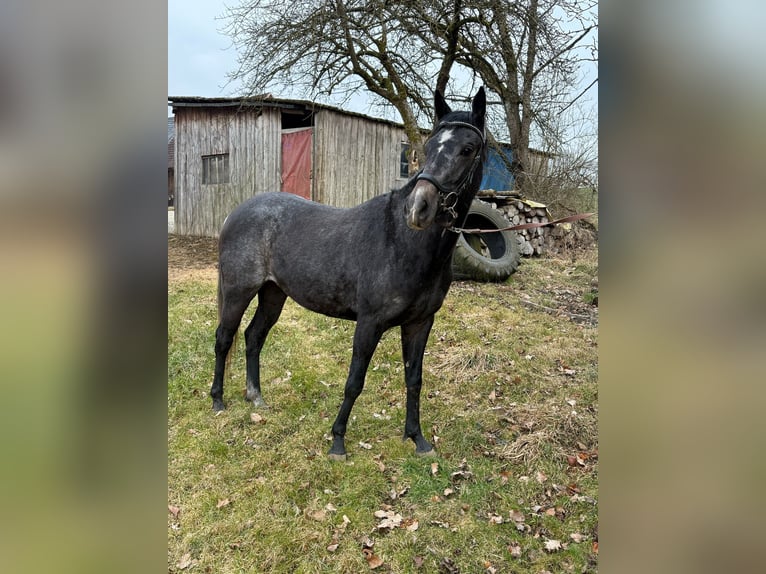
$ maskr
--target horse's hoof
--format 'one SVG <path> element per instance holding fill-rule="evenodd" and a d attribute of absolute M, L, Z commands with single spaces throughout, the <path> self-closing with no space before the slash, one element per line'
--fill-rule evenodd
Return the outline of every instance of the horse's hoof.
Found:
<path fill-rule="evenodd" d="M 431 448 L 430 450 L 426 451 L 417 451 L 416 449 L 416 456 L 423 457 L 434 457 L 437 455 L 435 449 Z"/>
<path fill-rule="evenodd" d="M 327 455 L 329 460 L 334 461 L 341 462 L 345 462 L 347 459 L 347 454 L 343 453 L 343 454 L 332 453 L 332 452 Z"/>
<path fill-rule="evenodd" d="M 225 406 L 222 400 L 218 399 L 214 399 L 213 402 L 213 411 L 218 412 L 225 410 Z"/>
<path fill-rule="evenodd" d="M 256 399 L 251 401 L 254 407 L 255 408 L 264 410 L 268 410 L 269 408 L 268 404 L 260 397 Z"/>

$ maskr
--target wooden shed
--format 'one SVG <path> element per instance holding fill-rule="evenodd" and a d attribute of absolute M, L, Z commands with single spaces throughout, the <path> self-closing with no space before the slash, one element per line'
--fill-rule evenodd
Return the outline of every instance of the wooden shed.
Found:
<path fill-rule="evenodd" d="M 315 201 L 339 207 L 351 207 L 405 183 L 409 175 L 405 152 L 407 145 L 403 127 L 393 122 L 374 118 L 307 101 L 280 99 L 265 96 L 252 98 L 168 97 L 174 116 L 175 142 L 175 216 L 176 234 L 216 237 L 225 218 L 239 203 L 256 194 L 271 191 L 283 191 L 297 194 Z"/>

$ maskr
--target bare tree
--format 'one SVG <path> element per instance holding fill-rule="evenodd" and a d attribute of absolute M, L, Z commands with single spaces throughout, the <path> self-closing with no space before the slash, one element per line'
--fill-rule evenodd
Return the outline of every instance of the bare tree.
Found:
<path fill-rule="evenodd" d="M 595 0 L 524 0 L 512 3 L 505 0 L 452 0 L 442 3 L 437 11 L 420 11 L 420 16 L 427 24 L 418 26 L 413 17 L 406 25 L 410 33 L 417 34 L 433 53 L 441 55 L 442 63 L 439 78 L 450 77 L 450 67 L 457 65 L 467 68 L 480 77 L 487 89 L 496 94 L 500 99 L 489 104 L 500 104 L 511 145 L 514 161 L 511 167 L 516 179 L 517 187 L 528 188 L 531 171 L 529 152 L 531 132 L 534 123 L 544 138 L 552 121 L 580 95 L 571 95 L 579 65 L 583 59 L 595 59 L 595 50 L 582 52 L 587 42 L 594 42 L 593 33 L 596 28 Z"/>
<path fill-rule="evenodd" d="M 595 40 L 596 19 L 595 0 L 347 0 L 314 0 L 295 2 L 280 0 L 244 0 L 243 4 L 228 11 L 229 31 L 239 49 L 239 69 L 230 76 L 244 81 L 252 93 L 267 91 L 272 85 L 291 86 L 306 94 L 339 96 L 366 90 L 397 109 L 413 148 L 423 153 L 418 120 L 431 117 L 431 85 L 448 94 L 457 77 L 484 84 L 490 94 L 490 106 L 500 113 L 490 114 L 490 124 L 511 142 L 513 162 L 509 167 L 516 177 L 516 186 L 528 192 L 531 188 L 532 164 L 529 153 L 531 135 L 536 129 L 540 141 L 550 141 L 557 132 L 557 120 L 580 96 L 571 94 L 582 59 L 595 59 L 595 43 L 590 53 L 582 50 Z M 472 94 L 477 86 L 462 87 Z"/>
<path fill-rule="evenodd" d="M 228 23 L 227 31 L 239 50 L 239 69 L 229 76 L 243 81 L 251 94 L 261 93 L 276 85 L 289 85 L 306 94 L 319 95 L 347 96 L 362 89 L 366 89 L 394 107 L 400 115 L 409 141 L 422 155 L 422 144 L 418 121 L 422 112 L 430 109 L 430 93 L 424 88 L 431 83 L 429 78 L 422 75 L 421 70 L 427 70 L 430 63 L 418 43 L 413 43 L 398 23 L 396 11 L 386 0 L 320 0 L 293 2 L 281 0 L 245 0 L 239 7 L 228 9 L 226 16 Z"/>

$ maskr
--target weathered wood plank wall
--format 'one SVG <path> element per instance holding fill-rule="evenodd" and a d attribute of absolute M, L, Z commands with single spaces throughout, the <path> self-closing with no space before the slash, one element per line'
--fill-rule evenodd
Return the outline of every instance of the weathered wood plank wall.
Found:
<path fill-rule="evenodd" d="M 405 180 L 399 178 L 399 165 L 401 142 L 404 137 L 403 129 L 395 126 L 358 117 L 345 115 L 328 110 L 320 110 L 315 114 L 314 147 L 314 200 L 322 203 L 339 207 L 352 207 L 403 184 Z"/>
<path fill-rule="evenodd" d="M 241 202 L 255 194 L 280 190 L 281 119 L 279 109 L 267 108 L 259 111 L 249 110 L 240 111 L 192 107 L 179 109 L 175 111 L 176 150 L 176 232 L 184 235 L 217 236 L 225 217 Z M 202 184 L 202 156 L 229 153 L 230 179 L 228 184 Z"/>

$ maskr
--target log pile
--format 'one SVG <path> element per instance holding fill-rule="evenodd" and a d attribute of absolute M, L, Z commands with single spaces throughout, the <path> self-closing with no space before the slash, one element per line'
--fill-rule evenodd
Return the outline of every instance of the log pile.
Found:
<path fill-rule="evenodd" d="M 482 190 L 477 197 L 494 208 L 500 210 L 511 225 L 517 225 L 525 223 L 546 223 L 552 219 L 545 205 L 529 200 L 521 198 L 518 194 L 497 192 L 490 190 Z M 548 249 L 553 248 L 554 239 L 553 232 L 557 227 L 539 227 L 516 231 L 520 254 L 526 256 L 542 255 Z"/>

